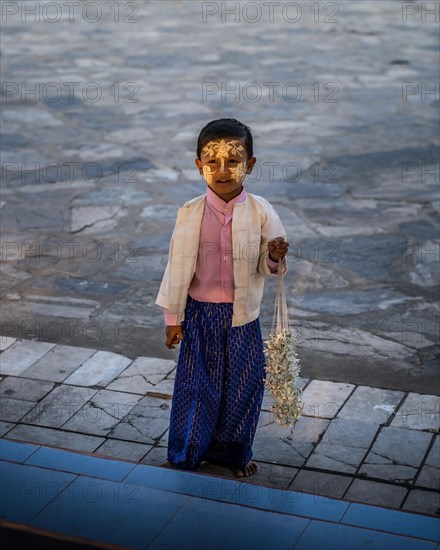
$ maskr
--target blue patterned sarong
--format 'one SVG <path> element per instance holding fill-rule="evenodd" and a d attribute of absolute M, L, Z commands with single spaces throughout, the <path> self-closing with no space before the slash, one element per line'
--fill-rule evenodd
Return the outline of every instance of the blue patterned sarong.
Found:
<path fill-rule="evenodd" d="M 266 361 L 264 354 L 259 319 L 238 327 L 231 327 L 233 304 L 200 302 L 188 297 L 184 320 L 182 324 L 184 337 L 181 346 L 177 368 L 171 412 L 168 445 L 168 459 L 176 468 L 195 471 L 203 460 L 231 468 L 244 468 L 253 455 L 252 446 L 263 399 Z"/>

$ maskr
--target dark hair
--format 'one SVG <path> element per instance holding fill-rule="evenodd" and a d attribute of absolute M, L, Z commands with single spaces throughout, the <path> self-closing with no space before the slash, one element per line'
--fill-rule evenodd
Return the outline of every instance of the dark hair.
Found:
<path fill-rule="evenodd" d="M 197 144 L 197 156 L 200 160 L 202 149 L 209 141 L 227 137 L 232 138 L 244 138 L 244 143 L 248 158 L 249 160 L 253 155 L 253 140 L 250 128 L 237 120 L 232 118 L 221 118 L 223 119 L 214 120 L 208 123 L 200 132 Z"/>

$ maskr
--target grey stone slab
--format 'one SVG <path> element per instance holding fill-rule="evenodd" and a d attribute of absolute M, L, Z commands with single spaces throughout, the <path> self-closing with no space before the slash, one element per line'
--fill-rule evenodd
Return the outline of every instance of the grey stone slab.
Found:
<path fill-rule="evenodd" d="M 58 344 L 54 347 L 41 359 L 35 363 L 22 374 L 25 376 L 34 379 L 51 381 L 56 382 L 61 382 L 79 367 L 90 357 L 97 351 L 92 349 Z"/>
<path fill-rule="evenodd" d="M 63 212 L 61 212 L 52 207 L 40 205 L 38 207 L 17 204 L 11 205 L 3 211 L 2 218 L 2 225 L 5 229 L 18 231 L 27 229 L 45 232 L 46 231 L 51 231 L 55 232 L 62 231 L 64 222 Z"/>
<path fill-rule="evenodd" d="M 11 265 L 7 264 L 0 266 L 0 271 L 2 274 L 2 281 L 5 277 L 16 283 L 30 278 L 31 274 L 27 271 L 19 269 Z"/>
<path fill-rule="evenodd" d="M 103 436 L 107 435 L 125 416 L 127 416 L 140 400 L 141 396 L 119 392 L 114 392 L 106 390 L 101 390 L 61 427 L 66 430 Z"/>
<path fill-rule="evenodd" d="M 139 218 L 150 221 L 175 221 L 177 213 L 177 209 L 175 205 L 157 204 L 154 205 L 149 205 L 144 207 Z"/>
<path fill-rule="evenodd" d="M 316 237 L 317 233 L 302 220 L 294 211 L 282 204 L 274 203 L 274 206 L 283 221 L 283 225 L 287 234 L 295 236 L 295 241 L 291 243 L 289 251 L 292 251 L 292 260 L 295 261 L 301 258 L 310 259 L 312 256 L 307 248 L 301 246 L 300 241 L 307 238 Z"/>
<path fill-rule="evenodd" d="M 328 381 L 312 380 L 307 386 L 303 392 L 302 397 L 304 404 L 304 415 L 320 418 L 334 418 L 355 387 L 355 385 Z"/>
<path fill-rule="evenodd" d="M 335 418 L 330 423 L 324 435 L 306 462 L 307 467 L 324 469 L 344 472 L 354 474 L 361 463 L 365 455 L 379 428 L 377 424 L 355 420 Z"/>
<path fill-rule="evenodd" d="M 328 497 L 341 499 L 353 479 L 352 477 L 333 474 L 330 473 L 318 472 L 311 470 L 301 469 L 297 475 L 289 486 L 289 490 L 311 493 L 321 497 Z"/>
<path fill-rule="evenodd" d="M 0 339 L 0 351 L 2 352 L 6 350 L 16 342 L 16 338 L 5 336 L 1 336 Z"/>
<path fill-rule="evenodd" d="M 0 420 L 10 423 L 19 422 L 36 404 L 36 402 L 6 397 L 0 397 Z"/>
<path fill-rule="evenodd" d="M 96 455 L 112 457 L 117 459 L 138 462 L 151 450 L 152 446 L 150 445 L 140 444 L 132 442 L 118 440 L 107 438 L 95 452 Z"/>
<path fill-rule="evenodd" d="M 46 316 L 61 317 L 67 319 L 88 319 L 100 305 L 98 301 L 94 300 L 61 296 L 57 297 L 42 295 L 26 294 L 26 293 L 14 299 L 12 307 L 14 311 L 20 314 L 31 314 L 37 316 Z M 4 308 L 5 316 L 8 312 L 8 304 L 5 304 Z M 17 303 L 16 299 L 21 300 Z"/>
<path fill-rule="evenodd" d="M 287 287 L 286 292 L 293 297 L 311 291 L 319 291 L 325 288 L 343 288 L 349 285 L 349 281 L 340 274 L 331 269 L 331 265 L 315 263 L 302 258 L 303 252 L 293 244 L 289 243 L 289 277 L 286 283 Z"/>
<path fill-rule="evenodd" d="M 86 402 L 90 400 L 97 391 L 96 389 L 83 388 L 64 384 L 57 387 L 42 400 L 23 418 L 23 422 L 36 425 L 59 428 L 83 406 Z"/>
<path fill-rule="evenodd" d="M 53 388 L 54 384 L 50 382 L 40 381 L 22 377 L 21 378 L 9 376 L 0 383 L 0 396 L 34 402 L 37 402 L 50 392 Z"/>
<path fill-rule="evenodd" d="M 425 464 L 422 469 L 415 482 L 414 485 L 418 487 L 428 488 L 436 491 L 440 491 L 440 471 L 439 466 L 435 467 L 431 466 Z"/>
<path fill-rule="evenodd" d="M 399 225 L 399 229 L 402 229 L 404 233 L 417 239 L 418 244 L 423 246 L 426 244 L 419 241 L 425 241 L 434 240 L 428 243 L 431 246 L 426 246 L 426 251 L 430 250 L 433 262 L 435 264 L 436 248 L 438 252 L 438 243 L 436 247 L 435 241 L 438 237 L 438 228 L 434 225 L 426 220 L 419 220 L 415 221 L 405 222 Z"/>
<path fill-rule="evenodd" d="M 254 485 L 261 485 L 281 489 L 287 489 L 292 480 L 297 474 L 299 470 L 288 466 L 273 464 L 268 464 L 264 462 L 256 461 L 257 467 L 257 471 L 254 475 L 244 479 L 243 481 Z"/>
<path fill-rule="evenodd" d="M 363 449 L 367 449 L 375 438 L 380 426 L 367 420 L 353 420 L 349 418 L 334 418 L 330 423 L 322 439 L 320 444 L 323 443 L 336 446 L 338 445 Z"/>
<path fill-rule="evenodd" d="M 430 262 L 416 263 L 413 269 L 409 273 L 409 278 L 412 283 L 418 286 L 423 287 L 436 287 L 439 283 L 439 266 L 437 261 L 433 260 Z M 431 245 L 427 244 L 425 249 L 435 250 L 435 244 Z"/>
<path fill-rule="evenodd" d="M 407 488 L 387 483 L 381 483 L 370 480 L 354 479 L 348 490 L 344 495 L 344 499 L 356 502 L 360 502 L 392 508 L 400 508 L 401 505 L 408 492 Z"/>
<path fill-rule="evenodd" d="M 62 122 L 50 113 L 45 110 L 32 108 L 33 107 L 25 107 L 21 106 L 19 109 L 15 109 L 9 108 L 5 114 L 4 112 L 5 121 L 12 120 L 10 121 L 18 120 L 27 121 L 28 123 L 35 122 L 39 125 L 50 127 L 62 126 Z"/>
<path fill-rule="evenodd" d="M 147 395 L 162 398 L 168 399 L 172 399 L 173 394 L 174 390 L 174 379 L 165 378 L 151 389 L 147 391 Z"/>
<path fill-rule="evenodd" d="M 270 417 L 270 413 L 264 413 L 268 420 L 266 426 L 263 422 L 257 430 L 253 446 L 254 456 L 256 460 L 276 464 L 280 464 L 288 466 L 302 466 L 312 451 L 315 444 L 321 437 L 328 425 L 329 420 L 323 419 L 303 417 L 296 421 L 294 425 L 290 430 L 272 422 Z"/>
<path fill-rule="evenodd" d="M 338 258 L 338 266 L 349 270 L 371 280 L 388 280 L 398 276 L 402 268 L 402 248 L 405 243 L 405 237 L 400 235 L 377 235 L 365 236 L 361 235 L 355 237 L 339 241 Z M 401 215 L 402 217 L 406 214 L 402 211 Z"/>
<path fill-rule="evenodd" d="M 5 437 L 6 434 L 13 429 L 16 425 L 16 424 L 12 422 L 8 422 L 0 421 L 0 437 Z"/>
<path fill-rule="evenodd" d="M 56 344 L 43 342 L 29 341 L 17 341 L 1 354 L 1 361 L 0 372 L 3 374 L 15 375 L 16 376 L 21 374 L 53 348 Z"/>
<path fill-rule="evenodd" d="M 402 330 L 399 332 L 384 331 L 383 336 L 389 340 L 390 339 L 400 343 L 404 343 L 407 348 L 417 349 L 421 349 L 431 347 L 433 344 L 433 342 L 420 333 L 406 333 Z"/>
<path fill-rule="evenodd" d="M 144 204 L 151 200 L 151 194 L 126 187 L 105 187 L 105 188 L 93 190 L 77 195 L 71 203 L 76 206 L 93 205 L 133 205 Z"/>
<path fill-rule="evenodd" d="M 133 324 L 141 327 L 152 328 L 164 327 L 165 325 L 163 316 L 155 303 L 158 287 L 156 281 L 147 281 L 142 287 L 126 294 L 121 298 L 117 299 L 114 303 L 107 307 L 102 308 L 101 312 L 96 316 L 96 320 L 99 321 Z"/>
<path fill-rule="evenodd" d="M 386 390 L 364 386 L 358 386 L 339 412 L 338 417 L 342 419 L 353 420 L 358 420 L 375 424 L 385 424 L 396 409 L 405 393 L 398 391 Z"/>
<path fill-rule="evenodd" d="M 328 313 L 332 315 L 353 315 L 367 312 L 373 310 L 383 311 L 395 304 L 401 304 L 413 300 L 417 300 L 417 298 L 386 288 L 379 289 L 355 290 L 338 290 L 330 292 L 317 292 L 295 297 L 295 303 L 302 309 Z"/>
<path fill-rule="evenodd" d="M 12 439 L 39 444 L 52 446 L 58 448 L 74 450 L 88 452 L 92 452 L 102 444 L 104 438 L 83 434 L 79 434 L 50 428 L 23 424 L 19 424 L 7 433 L 6 439 Z"/>
<path fill-rule="evenodd" d="M 436 490 L 440 490 L 440 436 L 435 436 L 434 443 L 427 457 L 422 469 L 415 482 L 416 486 L 428 488 Z"/>
<path fill-rule="evenodd" d="M 71 233 L 75 233 L 82 232 L 82 234 L 92 234 L 97 232 L 106 231 L 115 227 L 123 217 L 127 215 L 127 210 L 117 206 L 83 206 L 72 208 L 70 228 Z"/>
<path fill-rule="evenodd" d="M 153 444 L 159 441 L 169 426 L 169 418 L 171 410 L 171 401 L 147 396 L 138 402 L 132 410 L 108 435 L 112 438 L 125 440 L 140 443 Z"/>
<path fill-rule="evenodd" d="M 99 296 L 113 296 L 123 292 L 129 288 L 128 284 L 113 283 L 104 281 L 81 279 L 69 277 L 63 277 L 55 275 L 32 281 L 29 285 L 33 288 L 43 288 L 56 289 L 63 293 Z"/>
<path fill-rule="evenodd" d="M 437 492 L 415 489 L 410 491 L 408 496 L 402 508 L 406 511 L 411 512 L 416 512 L 438 516 L 440 513 L 440 492 Z"/>
<path fill-rule="evenodd" d="M 161 466 L 167 459 L 167 448 L 163 447 L 153 446 L 148 453 L 141 461 L 142 464 L 146 464 L 152 466 Z"/>
<path fill-rule="evenodd" d="M 434 440 L 434 442 L 426 459 L 425 464 L 438 468 L 440 467 L 440 436 L 437 435 Z"/>
<path fill-rule="evenodd" d="M 410 360 L 414 354 L 413 350 L 402 344 L 376 335 L 359 328 L 352 327 L 348 328 L 335 324 L 330 324 L 317 321 L 304 321 L 299 324 L 298 329 L 298 343 L 304 349 L 336 354 L 348 355 L 356 357 L 370 357 L 373 355 L 381 358 L 400 359 Z M 295 317 L 293 310 L 289 309 L 293 317 Z"/>
<path fill-rule="evenodd" d="M 417 471 L 423 460 L 432 438 L 432 434 L 409 429 L 390 426 L 382 428 L 372 448 L 366 457 L 359 471 L 360 474 L 364 474 L 369 477 L 374 477 L 397 482 L 414 481 Z"/>
<path fill-rule="evenodd" d="M 161 282 L 167 263 L 167 256 L 163 255 L 159 256 L 156 261 L 152 262 L 150 255 L 144 256 L 137 255 L 134 257 L 130 258 L 121 265 L 115 272 L 115 276 L 122 280 L 144 281 L 148 280 Z"/>
<path fill-rule="evenodd" d="M 355 474 L 365 455 L 365 449 L 361 448 L 350 447 L 339 445 L 335 445 L 320 443 L 317 448 L 305 463 L 307 467 L 338 472 L 343 472 L 349 474 Z"/>
<path fill-rule="evenodd" d="M 154 389 L 155 385 L 160 383 L 170 373 L 176 368 L 176 362 L 172 360 L 161 359 L 152 357 L 139 357 L 134 360 L 132 364 L 121 373 L 112 383 L 107 386 L 107 389 L 121 391 L 126 391 L 145 395 L 150 390 Z"/>
<path fill-rule="evenodd" d="M 402 404 L 399 408 L 391 424 L 392 426 L 406 428 L 413 430 L 421 430 L 433 432 L 437 432 L 440 428 L 440 397 L 435 395 L 418 394 L 411 392 L 407 396 Z"/>
<path fill-rule="evenodd" d="M 111 352 L 99 351 L 88 359 L 67 378 L 65 379 L 64 383 L 82 386 L 91 386 L 98 385 L 104 387 L 114 380 L 132 361 L 128 358 L 122 355 Z"/>

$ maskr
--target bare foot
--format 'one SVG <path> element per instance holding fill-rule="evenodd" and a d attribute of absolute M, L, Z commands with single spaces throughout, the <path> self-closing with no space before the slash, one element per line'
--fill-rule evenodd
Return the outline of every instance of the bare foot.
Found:
<path fill-rule="evenodd" d="M 248 464 L 246 465 L 244 469 L 233 469 L 233 471 L 236 477 L 247 477 L 252 475 L 256 473 L 258 468 L 257 469 L 257 464 L 251 460 L 250 460 Z"/>
<path fill-rule="evenodd" d="M 169 461 L 167 460 L 166 462 L 161 465 L 161 467 L 168 468 L 174 468 L 173 464 Z"/>

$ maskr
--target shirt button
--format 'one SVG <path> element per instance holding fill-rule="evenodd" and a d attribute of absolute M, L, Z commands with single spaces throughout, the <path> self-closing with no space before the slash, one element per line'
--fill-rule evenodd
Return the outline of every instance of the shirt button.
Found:
<path fill-rule="evenodd" d="M 228 256 L 224 256 L 223 259 L 226 261 L 228 258 Z"/>
<path fill-rule="evenodd" d="M 227 282 L 223 283 L 223 285 L 225 288 L 229 288 L 227 287 L 229 286 Z"/>

